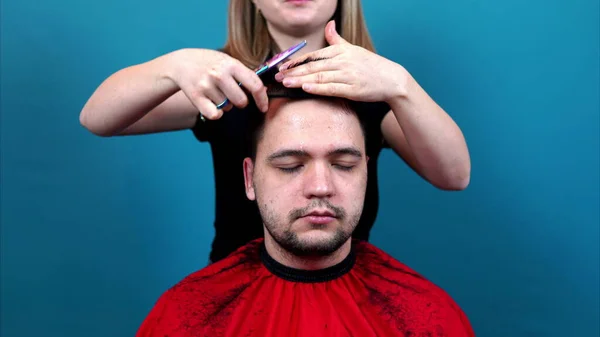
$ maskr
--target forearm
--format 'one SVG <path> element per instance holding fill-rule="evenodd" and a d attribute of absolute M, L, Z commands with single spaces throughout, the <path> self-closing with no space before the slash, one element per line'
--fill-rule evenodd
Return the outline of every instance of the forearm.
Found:
<path fill-rule="evenodd" d="M 103 136 L 109 136 L 117 134 L 140 119 L 155 107 L 179 90 L 178 86 L 170 79 L 167 73 L 167 65 L 169 54 L 147 62 L 129 67 L 118 71 L 105 80 L 95 91 L 86 103 L 80 114 L 80 122 L 93 133 Z"/>
<path fill-rule="evenodd" d="M 410 154 L 421 175 L 439 188 L 451 190 L 460 190 L 466 188 L 470 179 L 470 158 L 465 139 L 460 129 L 448 114 L 437 104 L 431 98 L 408 72 L 404 71 L 406 80 L 402 85 L 398 95 L 389 100 L 389 104 L 402 130 L 410 149 Z"/>

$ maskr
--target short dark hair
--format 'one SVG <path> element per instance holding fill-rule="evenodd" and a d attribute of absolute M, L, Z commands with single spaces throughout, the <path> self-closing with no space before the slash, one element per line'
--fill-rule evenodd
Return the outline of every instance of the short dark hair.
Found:
<path fill-rule="evenodd" d="M 300 88 L 291 88 L 285 87 L 282 83 L 275 80 L 275 75 L 278 71 L 277 68 L 273 68 L 261 76 L 262 80 L 266 87 L 269 100 L 276 98 L 285 98 L 293 100 L 314 99 L 338 103 L 344 111 L 355 114 L 359 122 L 365 141 L 365 148 L 366 146 L 367 134 L 365 126 L 359 114 L 361 110 L 362 103 L 353 101 L 345 98 L 317 95 L 308 93 Z M 261 112 L 257 109 L 249 109 L 251 114 L 249 121 L 250 146 L 251 158 L 255 162 L 257 147 L 259 142 L 262 138 L 266 114 Z M 308 63 L 321 60 L 316 58 L 307 58 L 301 62 L 297 62 L 290 65 L 289 69 Z"/>

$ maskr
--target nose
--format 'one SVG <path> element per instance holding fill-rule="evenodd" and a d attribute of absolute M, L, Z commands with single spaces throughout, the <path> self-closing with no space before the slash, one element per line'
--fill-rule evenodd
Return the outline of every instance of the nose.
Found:
<path fill-rule="evenodd" d="M 330 197 L 335 194 L 335 185 L 334 183 L 330 165 L 327 163 L 314 163 L 305 169 L 304 190 L 305 198 L 321 198 Z"/>

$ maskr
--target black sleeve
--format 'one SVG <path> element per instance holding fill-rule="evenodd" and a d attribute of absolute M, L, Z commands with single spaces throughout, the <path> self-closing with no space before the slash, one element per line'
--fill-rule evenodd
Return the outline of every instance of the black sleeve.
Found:
<path fill-rule="evenodd" d="M 191 129 L 196 139 L 201 142 L 210 142 L 212 137 L 212 133 L 214 121 L 206 119 L 204 121 L 198 116 L 195 124 Z"/>
<path fill-rule="evenodd" d="M 386 148 L 390 148 L 390 146 L 384 139 L 381 129 L 381 125 L 384 118 L 391 109 L 387 103 L 383 102 L 372 103 L 370 102 L 357 102 L 357 110 L 367 133 L 367 142 L 373 146 L 380 146 Z"/>

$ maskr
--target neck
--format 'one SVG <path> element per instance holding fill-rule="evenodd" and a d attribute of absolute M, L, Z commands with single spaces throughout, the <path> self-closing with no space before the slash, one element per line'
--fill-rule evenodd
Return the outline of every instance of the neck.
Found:
<path fill-rule="evenodd" d="M 291 59 L 299 57 L 303 55 L 323 48 L 327 45 L 325 37 L 325 26 L 306 34 L 300 34 L 296 36 L 292 36 L 277 29 L 270 24 L 268 24 L 268 29 L 270 34 L 274 40 L 275 44 L 280 49 L 275 52 L 279 52 L 287 49 L 305 40 L 307 41 L 307 45 L 292 56 Z"/>
<path fill-rule="evenodd" d="M 274 260 L 285 266 L 292 268 L 304 270 L 315 270 L 324 269 L 340 263 L 350 254 L 351 248 L 351 239 L 348 239 L 341 247 L 331 254 L 322 256 L 313 256 L 309 257 L 293 255 L 278 244 L 266 230 L 264 242 L 267 252 Z"/>

